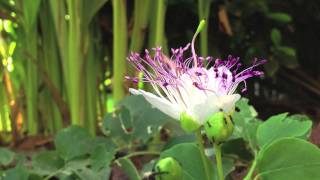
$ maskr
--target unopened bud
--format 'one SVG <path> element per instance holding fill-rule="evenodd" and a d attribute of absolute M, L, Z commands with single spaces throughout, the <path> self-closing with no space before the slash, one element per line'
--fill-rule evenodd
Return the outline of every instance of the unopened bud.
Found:
<path fill-rule="evenodd" d="M 178 180 L 182 179 L 182 169 L 178 161 L 171 157 L 165 157 L 167 158 L 160 159 L 157 163 L 155 167 L 156 174 L 156 180 Z"/>
<path fill-rule="evenodd" d="M 230 137 L 233 132 L 234 127 L 230 116 L 227 115 L 223 112 L 217 112 L 208 118 L 204 126 L 207 137 L 212 141 L 217 143 L 222 142 L 226 140 Z"/>

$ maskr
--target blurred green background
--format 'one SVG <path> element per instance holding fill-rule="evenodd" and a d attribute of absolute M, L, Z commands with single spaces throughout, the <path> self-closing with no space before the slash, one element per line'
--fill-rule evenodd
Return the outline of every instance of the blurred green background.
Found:
<path fill-rule="evenodd" d="M 306 113 L 316 119 L 320 117 L 320 45 L 320 0 L 281 0 L 242 0 L 108 0 L 0 0 L 0 121 L 0 143 L 17 142 L 27 135 L 31 136 L 39 134 L 50 135 L 71 124 L 85 126 L 93 136 L 99 132 L 99 126 L 106 112 L 112 112 L 114 104 L 128 94 L 127 89 L 136 85 L 124 81 L 124 75 L 139 75 L 127 64 L 126 57 L 130 51 L 141 52 L 146 48 L 161 46 L 168 54 L 171 48 L 177 48 L 190 42 L 200 19 L 207 19 L 207 25 L 196 42 L 196 47 L 199 55 L 225 58 L 230 54 L 241 57 L 243 64 L 250 64 L 254 57 L 265 58 L 268 62 L 264 67 L 265 74 L 264 78 L 249 81 L 249 90 L 246 95 L 263 118 L 279 112 Z M 140 83 L 140 88 L 149 88 Z"/>

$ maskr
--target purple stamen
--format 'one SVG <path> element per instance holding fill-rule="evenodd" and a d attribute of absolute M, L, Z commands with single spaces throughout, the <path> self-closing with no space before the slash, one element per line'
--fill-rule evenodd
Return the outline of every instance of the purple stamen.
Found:
<path fill-rule="evenodd" d="M 155 55 L 152 57 L 148 50 L 145 50 L 144 59 L 137 53 L 131 53 L 127 59 L 138 71 L 143 72 L 143 76 L 140 81 L 150 83 L 155 89 L 159 96 L 163 97 L 162 92 L 166 94 L 169 101 L 179 102 L 183 104 L 187 104 L 183 99 L 175 94 L 182 94 L 181 90 L 188 91 L 189 86 L 185 87 L 187 85 L 191 83 L 193 87 L 197 88 L 207 95 L 207 92 L 219 95 L 226 95 L 234 93 L 235 90 L 239 84 L 243 82 L 245 86 L 241 91 L 247 91 L 246 80 L 249 78 L 257 76 L 262 76 L 264 72 L 253 70 L 258 66 L 263 64 L 267 61 L 254 59 L 252 66 L 237 73 L 241 66 L 240 60 L 238 57 L 228 56 L 227 60 L 216 59 L 210 70 L 206 69 L 209 63 L 213 61 L 213 57 L 197 57 L 194 50 L 194 38 L 192 43 L 176 49 L 171 49 L 172 54 L 169 58 L 162 53 L 161 47 L 153 48 Z M 126 76 L 125 79 L 130 80 L 136 83 L 139 81 L 137 77 L 132 77 Z M 192 56 L 186 58 L 185 53 L 191 46 Z"/>

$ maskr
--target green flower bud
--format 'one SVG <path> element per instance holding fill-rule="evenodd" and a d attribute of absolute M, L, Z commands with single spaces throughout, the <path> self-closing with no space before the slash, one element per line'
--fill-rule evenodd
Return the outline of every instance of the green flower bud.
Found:
<path fill-rule="evenodd" d="M 187 133 L 192 132 L 198 129 L 201 125 L 202 124 L 199 124 L 196 120 L 195 121 L 193 117 L 184 112 L 182 114 L 181 112 L 180 119 L 181 126 Z"/>
<path fill-rule="evenodd" d="M 217 143 L 222 142 L 228 139 L 233 132 L 234 127 L 230 116 L 226 115 L 224 112 L 217 112 L 208 118 L 204 126 L 207 137 L 212 141 Z"/>
<path fill-rule="evenodd" d="M 174 158 L 170 157 L 166 157 L 158 161 L 155 167 L 155 170 L 157 174 L 156 176 L 156 180 L 181 180 L 182 178 L 182 169 L 179 163 Z"/>

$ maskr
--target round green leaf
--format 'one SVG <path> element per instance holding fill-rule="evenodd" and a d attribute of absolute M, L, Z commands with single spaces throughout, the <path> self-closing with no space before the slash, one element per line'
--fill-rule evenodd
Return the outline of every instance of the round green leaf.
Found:
<path fill-rule="evenodd" d="M 10 164 L 14 159 L 15 153 L 14 153 L 8 149 L 6 148 L 0 148 L 0 165 L 2 165 L 6 166 Z"/>
<path fill-rule="evenodd" d="M 181 164 L 183 172 L 183 180 L 205 180 L 207 179 L 205 171 L 205 165 L 203 161 L 202 160 L 200 150 L 196 144 L 194 143 L 183 143 L 174 146 L 171 148 L 161 153 L 161 157 L 159 158 L 171 157 L 175 159 Z M 210 175 L 211 175 L 210 179 L 213 179 L 213 164 L 207 158 L 207 165 L 210 169 Z"/>
<path fill-rule="evenodd" d="M 56 151 L 44 151 L 35 155 L 32 159 L 32 161 L 33 171 L 40 175 L 47 175 L 52 173 L 63 167 L 64 163 L 65 162 L 61 159 Z"/>
<path fill-rule="evenodd" d="M 257 138 L 258 144 L 261 148 L 262 147 L 269 144 L 278 139 L 286 137 L 304 137 L 304 135 L 308 133 L 312 125 L 312 121 L 308 120 L 301 121 L 295 118 L 287 117 L 287 113 L 277 115 L 271 117 L 259 126 L 257 130 Z"/>
<path fill-rule="evenodd" d="M 181 165 L 183 173 L 183 180 L 204 180 L 208 179 L 206 177 L 204 163 L 202 160 L 200 150 L 198 146 L 194 143 L 182 143 L 177 145 L 176 145 L 169 149 L 161 153 L 161 157 L 159 158 L 171 157 L 177 160 Z M 217 171 L 216 165 L 212 161 L 207 158 L 206 161 L 208 167 L 210 172 L 210 179 L 217 180 L 218 180 Z M 233 160 L 225 158 L 223 158 L 223 164 L 224 176 L 226 176 L 234 169 Z"/>
<path fill-rule="evenodd" d="M 257 169 L 258 173 L 255 179 L 268 180 L 318 180 L 320 176 L 320 152 L 319 148 L 312 144 L 304 140 L 296 138 L 283 138 L 276 141 L 268 146 L 259 153 L 257 163 Z"/>
<path fill-rule="evenodd" d="M 90 148 L 90 146 L 88 146 L 89 141 L 92 139 L 89 134 L 85 129 L 78 126 L 71 126 L 67 128 L 60 131 L 56 136 L 54 141 L 56 149 L 60 156 L 65 160 L 69 160 L 75 157 L 83 155 L 89 152 Z"/>

